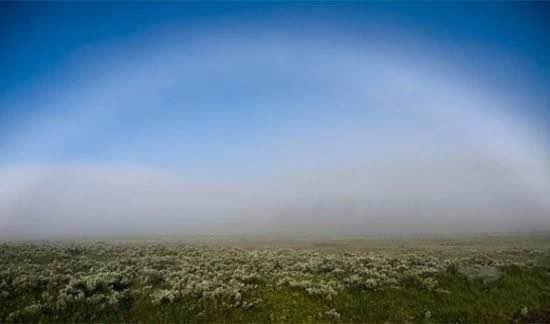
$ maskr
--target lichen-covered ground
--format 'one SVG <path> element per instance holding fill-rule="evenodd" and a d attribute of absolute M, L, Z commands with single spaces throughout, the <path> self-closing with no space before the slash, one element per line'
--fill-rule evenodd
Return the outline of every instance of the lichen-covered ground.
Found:
<path fill-rule="evenodd" d="M 257 322 L 466 322 L 550 322 L 550 236 L 541 233 L 529 235 L 399 239 L 369 239 L 365 238 L 312 240 L 245 238 L 137 241 L 33 241 L 0 243 L 0 322 L 7 322 Z"/>

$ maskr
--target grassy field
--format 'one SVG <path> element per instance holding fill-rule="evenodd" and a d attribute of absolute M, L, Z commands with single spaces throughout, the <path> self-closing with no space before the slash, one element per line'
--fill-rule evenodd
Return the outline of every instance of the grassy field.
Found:
<path fill-rule="evenodd" d="M 469 323 L 550 322 L 550 235 L 546 233 L 401 238 L 296 239 L 292 238 L 232 237 L 218 238 L 208 237 L 113 241 L 13 241 L 0 243 L 0 321 L 5 322 L 244 322 L 368 322 Z"/>

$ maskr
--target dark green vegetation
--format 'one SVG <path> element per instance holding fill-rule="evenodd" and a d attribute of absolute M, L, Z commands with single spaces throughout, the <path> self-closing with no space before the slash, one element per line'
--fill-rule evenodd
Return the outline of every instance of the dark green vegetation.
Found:
<path fill-rule="evenodd" d="M 469 323 L 550 322 L 550 238 L 545 235 L 526 237 L 489 237 L 442 239 L 376 240 L 328 240 L 324 242 L 301 241 L 278 243 L 229 241 L 224 246 L 220 241 L 110 242 L 68 242 L 0 243 L 0 322 L 215 322 L 370 322 Z"/>
<path fill-rule="evenodd" d="M 431 292 L 420 289 L 412 283 L 401 289 L 390 289 L 372 292 L 353 290 L 348 290 L 338 294 L 332 303 L 310 297 L 301 291 L 267 289 L 261 293 L 264 304 L 251 311 L 238 311 L 220 312 L 215 309 L 215 305 L 201 307 L 197 311 L 204 316 L 195 317 L 195 312 L 176 305 L 156 307 L 146 303 L 138 306 L 125 317 L 119 317 L 115 320 L 130 321 L 171 322 L 186 321 L 235 322 L 272 322 L 276 319 L 270 314 L 277 314 L 277 322 L 316 322 L 320 321 L 335 322 L 368 322 L 379 323 L 383 322 L 462 323 L 508 323 L 512 321 L 525 322 L 550 323 L 550 274 L 547 269 L 522 270 L 516 267 L 509 267 L 498 282 L 484 284 L 482 280 L 470 280 L 466 277 L 451 271 L 441 275 L 441 291 Z M 334 308 L 340 316 L 339 320 L 328 318 L 320 319 L 321 315 Z M 522 309 L 526 309 L 527 313 L 522 315 Z"/>

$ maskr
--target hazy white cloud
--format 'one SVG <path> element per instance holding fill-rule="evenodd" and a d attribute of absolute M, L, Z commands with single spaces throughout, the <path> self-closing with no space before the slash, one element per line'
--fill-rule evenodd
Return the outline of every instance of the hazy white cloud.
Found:
<path fill-rule="evenodd" d="M 117 61 L 90 64 L 99 68 L 80 83 L 70 86 L 71 75 L 67 76 L 66 89 L 51 97 L 37 93 L 30 103 L 41 108 L 34 117 L 16 126 L 0 140 L 7 160 L 0 168 L 0 235 L 105 235 L 127 233 L 236 233 L 245 232 L 360 233 L 471 230 L 508 230 L 550 225 L 550 171 L 548 147 L 509 105 L 523 98 L 471 86 L 464 75 L 448 73 L 442 62 L 402 51 L 394 43 L 382 48 L 340 43 L 338 47 L 319 40 L 268 35 L 258 42 L 218 35 L 192 45 L 180 44 L 177 37 L 148 42 L 124 65 Z M 73 155 L 86 162 L 72 162 L 67 152 L 79 151 Z M 246 115 L 255 114 L 255 124 L 249 124 Z M 240 110 L 239 118 L 226 111 Z"/>
<path fill-rule="evenodd" d="M 143 233 L 262 233 L 353 234 L 386 232 L 401 233 L 440 231 L 469 231 L 530 229 L 550 225 L 547 215 L 550 211 L 549 201 L 538 199 L 515 173 L 491 159 L 482 160 L 475 157 L 453 157 L 434 159 L 409 159 L 390 162 L 364 162 L 354 165 L 343 165 L 311 170 L 300 170 L 274 178 L 263 178 L 223 185 L 214 183 L 194 183 L 177 174 L 140 167 L 65 165 L 16 168 L 2 171 L 3 184 L 0 191 L 2 219 L 0 225 L 3 235 L 105 235 Z"/>

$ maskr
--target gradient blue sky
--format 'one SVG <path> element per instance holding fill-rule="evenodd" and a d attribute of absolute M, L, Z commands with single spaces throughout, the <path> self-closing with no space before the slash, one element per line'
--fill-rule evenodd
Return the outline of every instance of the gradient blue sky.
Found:
<path fill-rule="evenodd" d="M 533 209 L 530 225 L 544 223 L 550 204 L 544 193 L 550 184 L 550 4 L 542 2 L 470 3 L 335 3 L 0 3 L 0 171 L 6 180 L 0 191 L 3 227 L 22 232 L 35 221 L 18 222 L 14 219 L 35 219 L 38 210 L 45 211 L 42 217 L 66 221 L 69 214 L 134 214 L 135 200 L 145 200 L 139 220 L 144 224 L 155 206 L 167 206 L 166 228 L 176 220 L 185 228 L 188 217 L 213 221 L 222 213 L 251 220 L 259 214 L 271 216 L 261 224 L 288 223 L 287 217 L 305 213 L 311 216 L 319 205 L 333 206 L 318 214 L 345 214 L 350 200 L 355 202 L 353 227 L 369 208 L 382 217 L 377 223 L 413 222 L 421 214 L 444 214 L 449 209 L 463 212 L 470 220 L 485 214 L 496 215 L 508 207 L 504 201 Z M 123 188 L 131 193 L 112 201 L 98 192 L 114 192 Z M 89 193 L 98 200 L 84 203 L 65 191 Z M 90 215 L 83 227 L 73 226 L 84 233 L 98 228 Z M 66 183 L 70 186 L 53 196 L 43 193 Z M 184 192 L 194 198 L 187 202 L 173 198 Z M 216 197 L 218 208 L 213 212 L 207 197 Z M 413 207 L 421 211 L 409 217 L 401 216 Z M 508 215 L 508 228 L 518 225 L 513 215 Z M 68 207 L 61 202 L 70 198 L 78 202 Z M 425 224 L 437 219 L 426 216 Z M 220 188 L 229 183 L 235 189 Z"/>

